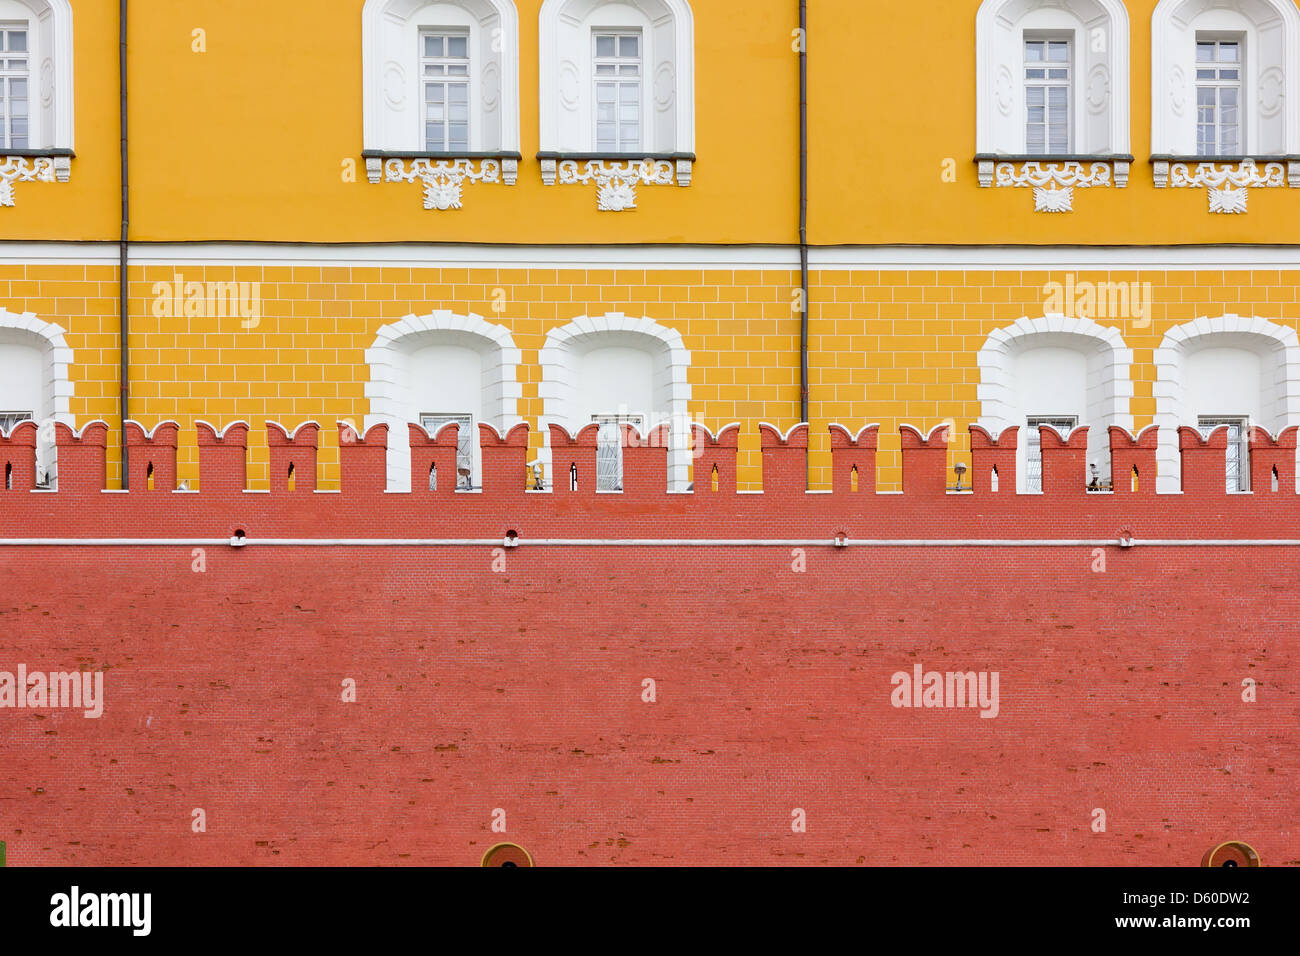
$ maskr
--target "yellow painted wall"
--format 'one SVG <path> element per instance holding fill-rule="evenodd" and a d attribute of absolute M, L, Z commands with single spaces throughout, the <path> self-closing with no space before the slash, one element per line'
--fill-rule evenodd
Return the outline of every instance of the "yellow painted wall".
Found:
<path fill-rule="evenodd" d="M 181 478 L 198 477 L 193 422 L 247 420 L 253 425 L 251 485 L 266 487 L 265 420 L 292 427 L 311 418 L 324 424 L 323 486 L 337 487 L 336 420 L 361 421 L 370 409 L 363 390 L 370 374 L 362 356 L 382 324 L 440 308 L 474 312 L 509 328 L 522 352 L 520 414 L 535 428 L 540 413 L 538 352 L 548 331 L 578 315 L 618 311 L 647 316 L 681 332 L 691 355 L 692 415 L 713 429 L 737 420 L 743 422 L 742 486 L 758 482 L 757 424 L 765 420 L 787 429 L 798 417 L 797 322 L 792 322 L 788 289 L 795 275 L 779 271 L 495 270 L 322 267 L 186 267 L 186 280 L 261 282 L 263 313 L 255 328 L 244 328 L 242 319 L 160 318 L 153 314 L 153 283 L 172 281 L 175 269 L 149 266 L 132 275 L 132 416 L 150 427 L 167 418 L 182 423 Z M 826 425 L 881 423 L 880 489 L 899 488 L 898 423 L 929 428 L 949 418 L 954 422 L 954 460 L 967 450 L 966 424 L 978 418 L 976 354 L 991 331 L 1026 315 L 1043 315 L 1044 284 L 1068 281 L 1064 271 L 910 272 L 819 272 L 811 308 L 812 430 L 815 488 L 828 484 Z M 72 411 L 79 424 L 102 417 L 115 427 L 109 453 L 116 482 L 117 353 L 113 266 L 0 266 L 0 303 L 14 311 L 30 310 L 68 330 L 75 390 Z M 1133 414 L 1139 429 L 1152 421 L 1153 350 L 1171 325 L 1233 311 L 1300 327 L 1300 271 L 1092 271 L 1078 272 L 1076 281 L 1151 282 L 1151 323 L 1099 321 L 1117 327 L 1135 353 Z M 494 290 L 505 289 L 504 312 L 493 312 Z"/>
<path fill-rule="evenodd" d="M 361 0 L 314 0 L 310 4 L 259 0 L 132 0 L 131 9 L 133 236 L 144 241 L 245 240 L 325 242 L 664 243 L 789 243 L 797 237 L 797 60 L 790 40 L 798 6 L 793 0 L 695 0 L 698 156 L 691 187 L 643 187 L 637 212 L 598 213 L 592 186 L 543 187 L 538 163 L 537 46 L 539 0 L 519 0 L 522 152 L 518 186 L 469 186 L 461 212 L 425 212 L 418 184 L 368 184 L 362 163 Z M 811 239 L 816 244 L 1143 244 L 1295 242 L 1300 189 L 1255 189 L 1246 216 L 1209 215 L 1204 189 L 1154 189 L 1150 164 L 1150 17 L 1156 0 L 1125 0 L 1130 15 L 1132 175 L 1129 187 L 1077 190 L 1072 215 L 1034 214 L 1029 189 L 980 189 L 975 178 L 975 0 L 918 5 L 882 0 L 814 0 L 810 3 Z M 75 0 L 77 154 L 70 184 L 19 184 L 17 207 L 0 210 L 0 239 L 115 239 L 118 230 L 116 8 L 114 0 Z M 959 179 L 945 184 L 940 176 L 946 159 L 954 159 Z M 206 30 L 206 53 L 192 52 L 194 29 Z M 357 164 L 357 182 L 343 181 L 344 160 Z"/>

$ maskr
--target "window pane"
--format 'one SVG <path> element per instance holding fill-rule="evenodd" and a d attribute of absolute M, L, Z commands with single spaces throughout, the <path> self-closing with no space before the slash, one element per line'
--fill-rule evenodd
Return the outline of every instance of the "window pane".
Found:
<path fill-rule="evenodd" d="M 8 34 L 8 50 L 11 52 L 27 52 L 27 39 L 25 31 L 10 31 Z"/>
<path fill-rule="evenodd" d="M 615 47 L 616 38 L 612 36 L 597 36 L 596 41 L 596 55 L 602 57 L 610 57 L 614 56 L 616 52 Z"/>
<path fill-rule="evenodd" d="M 468 38 L 464 36 L 453 36 L 448 38 L 448 56 L 454 58 L 466 58 L 468 55 Z"/>
<path fill-rule="evenodd" d="M 1041 43 L 1028 42 L 1026 45 L 1025 57 L 1027 62 L 1041 62 L 1043 59 L 1043 51 Z"/>
<path fill-rule="evenodd" d="M 433 57 L 442 56 L 443 44 L 443 38 L 439 36 L 424 36 L 424 56 L 429 57 Z"/>
<path fill-rule="evenodd" d="M 639 54 L 639 37 L 634 35 L 626 35 L 619 38 L 619 55 L 625 57 L 637 57 Z"/>
<path fill-rule="evenodd" d="M 1049 43 L 1048 55 L 1048 59 L 1053 62 L 1064 62 L 1068 60 L 1068 53 L 1069 47 L 1068 43 L 1059 41 L 1053 41 Z"/>
<path fill-rule="evenodd" d="M 1197 42 L 1197 62 L 1212 62 L 1215 58 L 1215 44 L 1207 42 Z"/>
<path fill-rule="evenodd" d="M 1238 62 L 1239 45 L 1235 42 L 1225 42 L 1220 44 L 1219 54 L 1218 58 L 1220 62 L 1228 62 L 1233 63 Z"/>

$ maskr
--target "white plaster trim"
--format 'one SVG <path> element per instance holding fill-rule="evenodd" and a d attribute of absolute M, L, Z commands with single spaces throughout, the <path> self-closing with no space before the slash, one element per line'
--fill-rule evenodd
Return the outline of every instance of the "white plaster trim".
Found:
<path fill-rule="evenodd" d="M 1014 362 L 1018 353 L 1040 346 L 1072 348 L 1091 358 L 1100 357 L 1104 361 L 1099 378 L 1089 364 L 1089 405 L 1105 408 L 1102 420 L 1080 423 L 1090 426 L 1088 458 L 1109 457 L 1108 425 L 1118 425 L 1131 433 L 1134 425 L 1130 407 L 1134 391 L 1131 373 L 1133 355 L 1118 330 L 1101 325 L 1089 319 L 1050 314 L 1039 318 L 1023 317 L 1011 325 L 993 330 L 976 357 L 981 379 L 976 392 L 981 405 L 978 422 L 996 441 L 1007 427 L 1022 425 L 1015 405 Z M 1016 489 L 1022 494 L 1025 483 L 1023 456 L 1025 442 L 1020 441 L 1017 450 Z"/>
<path fill-rule="evenodd" d="M 196 430 L 198 425 L 205 425 L 212 430 L 218 440 L 224 440 L 228 431 L 234 427 L 242 425 L 251 432 L 252 428 L 251 424 L 247 421 L 243 420 L 236 420 L 228 423 L 224 426 L 220 428 L 214 424 L 205 420 L 200 419 L 195 422 Z"/>
<path fill-rule="evenodd" d="M 266 424 L 268 431 L 273 428 L 280 432 L 283 437 L 290 441 L 295 441 L 299 432 L 310 426 L 316 427 L 319 434 L 321 427 L 319 423 L 313 420 L 309 420 L 302 423 L 290 430 L 276 421 L 267 420 Z"/>
<path fill-rule="evenodd" d="M 74 361 L 73 353 L 65 338 L 65 331 L 61 326 L 44 321 L 31 312 L 13 313 L 0 306 L 0 339 L 5 337 L 30 344 L 44 352 L 42 408 L 32 410 L 38 415 L 37 474 L 48 474 L 51 487 L 57 487 L 57 451 L 52 424 L 56 422 L 75 427 L 70 410 L 70 401 L 74 393 L 74 386 L 69 376 L 69 367 Z M 4 331 L 17 332 L 17 336 L 4 336 Z"/>
<path fill-rule="evenodd" d="M 445 211 L 463 209 L 464 183 L 503 183 L 513 185 L 517 180 L 517 160 L 477 159 L 434 160 L 424 159 L 404 159 L 392 158 L 382 163 L 383 177 L 389 183 L 420 181 L 423 188 L 423 209 Z M 372 164 L 378 164 L 377 160 L 367 159 L 368 175 Z M 376 176 L 372 176 L 372 182 L 379 180 Z"/>
<path fill-rule="evenodd" d="M 837 422 L 829 423 L 828 428 L 833 431 L 837 429 L 850 441 L 856 444 L 860 443 L 861 441 L 872 428 L 878 429 L 881 427 L 880 423 L 872 423 L 862 427 L 855 435 L 849 427 Z"/>
<path fill-rule="evenodd" d="M 548 483 L 552 480 L 549 424 L 561 425 L 571 435 L 577 434 L 586 423 L 577 422 L 572 397 L 576 390 L 576 361 L 578 347 L 611 335 L 619 344 L 626 344 L 628 336 L 643 340 L 649 348 L 666 350 L 666 384 L 668 392 L 668 405 L 670 444 L 668 455 L 668 491 L 684 491 L 689 484 L 690 450 L 690 407 L 691 387 L 687 377 L 692 358 L 679 332 L 647 318 L 633 318 L 617 311 L 598 316 L 581 316 L 550 331 L 539 354 L 542 382 L 539 391 L 543 400 L 543 414 L 539 422 L 543 444 L 536 461 L 542 465 Z"/>
<path fill-rule="evenodd" d="M 803 422 L 795 424 L 783 432 L 779 426 L 767 421 L 762 421 L 758 424 L 760 429 L 764 427 L 769 428 L 779 436 L 782 442 L 787 442 L 795 430 L 801 427 L 810 427 L 809 423 Z"/>
<path fill-rule="evenodd" d="M 169 419 L 158 422 L 152 429 L 147 428 L 144 424 L 137 420 L 133 419 L 128 419 L 126 424 L 134 424 L 142 431 L 146 440 L 152 440 L 160 428 L 169 425 L 176 427 L 178 430 L 182 427 L 177 421 Z"/>
<path fill-rule="evenodd" d="M 560 269 L 766 270 L 797 273 L 799 265 L 798 245 L 528 245 L 397 243 L 353 244 L 249 243 L 132 243 L 132 265 L 178 267 L 202 265 L 241 267 L 382 266 L 419 269 L 470 267 Z M 813 271 L 923 270 L 928 272 L 1064 270 L 1185 271 L 1234 269 L 1300 269 L 1300 245 L 1210 245 L 1180 246 L 1033 246 L 987 245 L 948 246 L 850 245 L 811 248 L 809 265 Z M 0 265 L 118 265 L 119 251 L 117 242 L 0 242 Z"/>
<path fill-rule="evenodd" d="M 1273 434 L 1289 426 L 1300 424 L 1300 341 L 1295 330 L 1261 318 L 1228 314 L 1215 318 L 1201 317 L 1170 329 L 1154 354 L 1157 377 L 1154 392 L 1157 408 L 1155 422 L 1161 429 L 1157 452 L 1157 493 L 1173 494 L 1181 492 L 1181 455 L 1177 430 L 1182 424 L 1194 428 L 1185 411 L 1184 362 L 1190 353 L 1200 348 L 1213 346 L 1213 336 L 1225 336 L 1224 345 L 1246 338 L 1256 340 L 1264 351 L 1280 352 L 1281 369 L 1273 384 L 1271 406 L 1276 409 L 1273 423 L 1255 422 Z M 1300 471 L 1298 467 L 1297 486 L 1300 491 Z M 1299 448 L 1296 463 L 1300 465 Z"/>
<path fill-rule="evenodd" d="M 366 434 L 377 424 L 388 424 L 387 483 L 389 491 L 411 491 L 409 424 L 406 396 L 398 359 L 401 353 L 436 342 L 439 334 L 480 341 L 484 358 L 482 382 L 495 407 L 491 412 L 485 407 L 484 419 L 491 417 L 500 434 L 521 422 L 516 405 L 523 392 L 516 373 L 522 357 L 509 331 L 474 314 L 461 315 L 446 309 L 420 316 L 410 315 L 380 328 L 372 345 L 365 353 L 365 360 L 370 370 L 370 380 L 365 386 L 365 393 L 370 402 L 370 413 L 363 419 Z M 480 438 L 476 433 L 472 438 L 477 445 Z"/>
<path fill-rule="evenodd" d="M 362 13 L 363 138 L 365 150 L 412 150 L 410 143 L 386 142 L 383 130 L 386 60 L 382 39 L 382 26 L 386 18 L 395 17 L 404 20 L 434 2 L 460 7 L 477 20 L 469 6 L 459 0 L 366 0 Z M 503 152 L 520 152 L 519 44 L 518 13 L 512 0 L 476 0 L 476 5 L 492 6 L 500 24 L 500 86 L 501 143 L 487 146 L 488 150 L 499 149 Z M 412 45 L 408 66 L 414 76 L 417 64 L 417 49 Z M 400 5 L 408 9 L 407 13 L 390 14 L 390 9 Z M 479 117 L 473 125 L 480 126 L 482 121 L 482 96 L 480 96 Z"/>
<path fill-rule="evenodd" d="M 1033 0 L 984 0 L 976 16 L 976 153 L 1024 154 L 1024 122 L 1015 107 L 1023 97 L 1023 19 L 1042 10 L 1057 8 L 1083 25 L 1075 30 L 1076 70 L 1082 73 L 1077 50 L 1090 48 L 1090 30 L 1105 29 L 1107 52 L 1104 63 L 1096 64 L 1075 82 L 1076 115 L 1081 114 L 1090 75 L 1100 67 L 1107 91 L 1108 144 L 1078 143 L 1084 124 L 1076 123 L 1074 153 L 1102 153 L 1125 154 L 1130 153 L 1130 27 L 1126 8 L 1122 0 L 1088 0 L 1103 10 L 1103 15 L 1089 20 L 1072 9 L 1072 0 L 1054 0 L 1050 3 Z M 999 130 L 998 114 L 1004 117 Z"/>

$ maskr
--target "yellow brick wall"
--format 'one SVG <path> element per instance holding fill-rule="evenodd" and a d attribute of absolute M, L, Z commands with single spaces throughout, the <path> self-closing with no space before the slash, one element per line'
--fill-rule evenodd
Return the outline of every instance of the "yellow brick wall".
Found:
<path fill-rule="evenodd" d="M 692 415 L 711 428 L 742 421 L 742 488 L 760 481 L 757 423 L 765 420 L 787 429 L 798 417 L 798 314 L 793 305 L 796 271 L 688 270 L 421 269 L 377 267 L 186 267 L 131 268 L 132 417 L 149 426 L 169 418 L 181 423 L 180 476 L 197 478 L 194 420 L 251 422 L 250 485 L 265 488 L 268 480 L 264 437 L 267 418 L 291 427 L 311 418 L 323 424 L 322 487 L 338 487 L 335 420 L 361 421 L 369 410 L 363 390 L 369 375 L 363 356 L 382 324 L 440 309 L 475 313 L 509 328 L 522 352 L 520 414 L 535 428 L 540 414 L 538 353 L 549 330 L 579 315 L 618 311 L 651 318 L 680 332 L 691 355 Z M 966 424 L 978 417 L 976 355 L 993 329 L 1044 313 L 1045 283 L 1067 281 L 1065 271 L 814 271 L 810 308 L 811 404 L 814 488 L 828 485 L 828 423 L 881 423 L 880 489 L 899 487 L 898 423 L 907 422 L 926 430 L 947 419 L 955 422 L 953 460 L 967 453 Z M 116 268 L 111 266 L 31 265 L 0 267 L 0 305 L 14 312 L 30 311 L 65 328 L 74 355 L 72 412 L 79 424 L 101 417 L 115 427 L 110 450 L 110 485 L 118 481 Z M 1300 327 L 1300 271 L 1091 271 L 1075 272 L 1075 281 L 1151 282 L 1151 323 L 1096 319 L 1119 329 L 1134 353 L 1134 423 L 1141 429 L 1154 417 L 1152 353 L 1169 327 L 1202 316 L 1242 313 Z M 262 313 L 255 327 L 245 329 L 241 318 L 156 317 L 153 288 L 179 275 L 186 281 L 261 282 Z"/>

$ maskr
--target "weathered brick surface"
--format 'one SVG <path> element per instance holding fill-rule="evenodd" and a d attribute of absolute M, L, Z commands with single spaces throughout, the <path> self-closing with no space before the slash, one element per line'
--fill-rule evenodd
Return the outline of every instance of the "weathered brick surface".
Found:
<path fill-rule="evenodd" d="M 205 572 L 195 573 L 192 547 L 0 547 L 0 669 L 107 669 L 104 717 L 0 709 L 0 827 L 12 865 L 71 863 L 472 863 L 500 838 L 522 842 L 542 865 L 586 863 L 1196 863 L 1206 849 L 1230 838 L 1252 843 L 1268 863 L 1300 862 L 1297 821 L 1296 558 L 1292 548 L 1104 548 L 1105 571 L 1092 548 L 807 548 L 803 574 L 788 547 L 631 548 L 530 546 L 529 538 L 884 538 L 1111 538 L 1280 538 L 1295 534 L 1296 494 L 1226 496 L 1207 479 L 1204 495 L 946 495 L 918 475 L 916 494 L 621 495 L 493 493 L 384 495 L 372 484 L 347 490 L 339 494 L 176 494 L 98 494 L 74 479 L 66 491 L 0 496 L 0 538 L 51 536 L 218 537 L 246 528 L 251 547 L 207 546 Z M 893 709 L 890 676 L 919 661 L 928 670 L 999 671 L 1002 712 L 989 721 L 973 710 Z M 499 538 L 517 528 L 524 546 L 498 554 L 490 547 L 258 547 L 258 537 Z M 507 811 L 505 837 L 488 829 L 495 807 Z M 206 809 L 208 832 L 190 833 L 193 808 Z M 792 809 L 808 812 L 808 833 L 791 833 Z M 1107 810 L 1107 833 L 1090 831 L 1093 808 Z M 1241 701 L 1242 679 L 1258 681 L 1258 702 Z M 344 678 L 357 681 L 357 703 L 339 700 Z M 643 678 L 657 681 L 657 703 L 641 702 Z"/>

